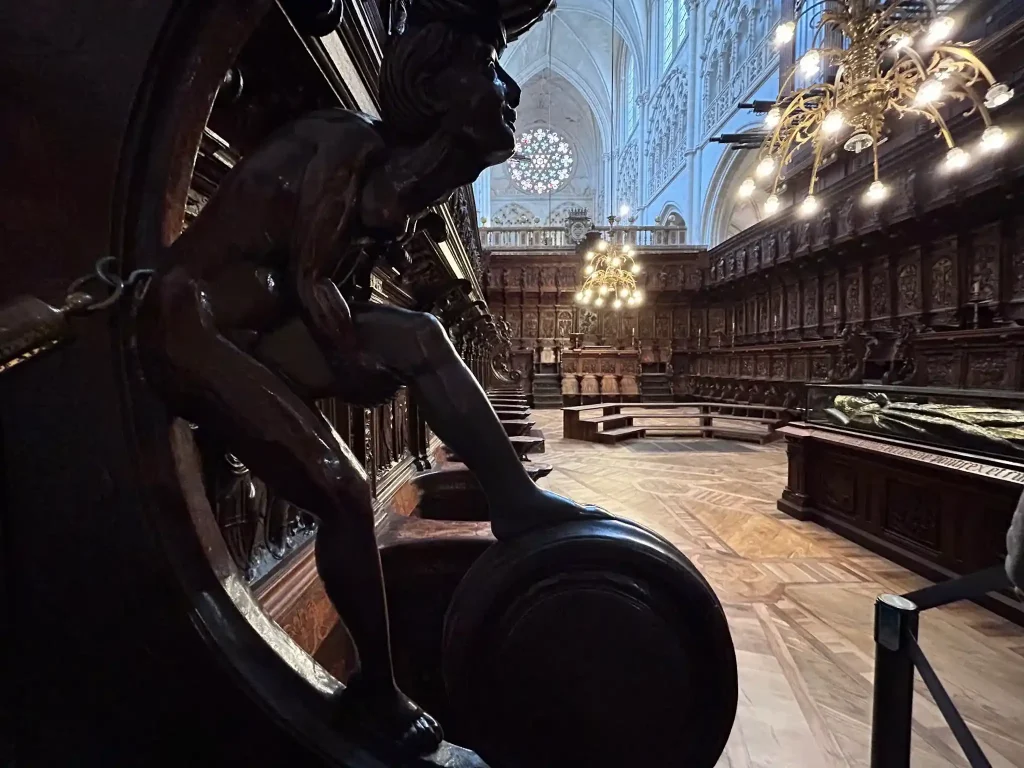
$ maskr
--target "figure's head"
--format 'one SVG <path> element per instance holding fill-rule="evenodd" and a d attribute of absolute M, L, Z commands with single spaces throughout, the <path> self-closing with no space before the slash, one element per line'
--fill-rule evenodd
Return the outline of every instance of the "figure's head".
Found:
<path fill-rule="evenodd" d="M 478 157 L 481 168 L 506 161 L 514 151 L 515 109 L 520 102 L 521 89 L 497 62 L 506 44 L 535 23 L 549 6 L 551 0 L 533 0 L 533 5 L 493 3 L 482 8 L 465 5 L 463 0 L 415 0 L 399 30 L 390 38 L 384 58 L 380 82 L 381 113 L 392 135 L 404 142 L 418 143 L 442 131 L 460 146 Z"/>

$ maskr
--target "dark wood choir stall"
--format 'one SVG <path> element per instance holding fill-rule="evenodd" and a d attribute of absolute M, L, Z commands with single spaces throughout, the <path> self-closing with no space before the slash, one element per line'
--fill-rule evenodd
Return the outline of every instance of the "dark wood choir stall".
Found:
<path fill-rule="evenodd" d="M 104 1 L 52 14 L 31 3 L 5 7 L 0 23 L 5 73 L 16 92 L 1 122 L 3 251 L 0 255 L 0 453 L 3 459 L 0 762 L 22 765 L 196 765 L 505 768 L 545 765 L 715 765 L 729 736 L 738 701 L 735 653 L 724 613 L 708 583 L 674 546 L 638 526 L 537 487 L 544 465 L 519 461 L 541 445 L 518 377 L 512 331 L 488 306 L 471 184 L 483 169 L 510 157 L 515 143 L 506 112 L 518 103 L 519 87 L 494 64 L 494 55 L 540 20 L 549 2 L 341 2 L 337 0 L 168 0 L 131 4 Z"/>

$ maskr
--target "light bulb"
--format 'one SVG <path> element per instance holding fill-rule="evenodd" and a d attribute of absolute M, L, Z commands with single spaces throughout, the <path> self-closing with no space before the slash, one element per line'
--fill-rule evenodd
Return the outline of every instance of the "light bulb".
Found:
<path fill-rule="evenodd" d="M 604 302 L 603 298 L 598 297 L 594 302 L 595 306 L 599 307 L 603 306 Z"/>
<path fill-rule="evenodd" d="M 1007 134 L 999 126 L 991 125 L 983 132 L 981 141 L 983 149 L 990 152 L 998 151 L 1004 147 L 1008 140 Z"/>
<path fill-rule="evenodd" d="M 811 76 L 815 74 L 819 71 L 821 63 L 821 57 L 819 51 L 811 49 L 800 60 L 799 64 L 802 72 L 805 76 Z"/>
<path fill-rule="evenodd" d="M 765 116 L 764 123 L 767 128 L 772 129 L 778 125 L 781 121 L 782 113 L 778 107 L 772 107 Z"/>
<path fill-rule="evenodd" d="M 595 253 L 594 255 L 593 251 L 589 251 L 585 254 L 585 258 L 588 262 L 593 260 L 595 257 Z"/>
<path fill-rule="evenodd" d="M 741 183 L 738 192 L 739 198 L 748 198 L 752 196 L 756 188 L 755 180 L 748 178 Z"/>
<path fill-rule="evenodd" d="M 868 188 L 864 197 L 865 201 L 869 204 L 876 204 L 885 199 L 888 195 L 888 188 L 880 180 L 875 180 Z"/>
<path fill-rule="evenodd" d="M 616 267 L 620 266 L 621 262 L 621 258 L 617 256 L 611 260 L 612 267 Z"/>
<path fill-rule="evenodd" d="M 619 296 L 622 298 L 627 298 L 629 295 L 629 290 L 626 288 L 622 288 L 619 292 Z"/>
<path fill-rule="evenodd" d="M 588 288 L 583 291 L 585 298 L 589 299 L 592 295 L 592 289 Z"/>
<path fill-rule="evenodd" d="M 635 297 L 631 296 L 627 299 L 627 304 L 630 306 L 634 306 L 636 302 Z"/>
<path fill-rule="evenodd" d="M 985 98 L 985 106 L 991 109 L 1001 106 L 1009 101 L 1014 96 L 1014 90 L 1006 85 L 1001 83 L 996 83 L 987 90 Z"/>
<path fill-rule="evenodd" d="M 604 240 L 600 240 L 598 244 L 598 250 L 602 252 L 606 251 L 608 247 L 608 242 Z"/>
<path fill-rule="evenodd" d="M 633 297 L 636 304 L 641 304 L 643 300 L 643 296 L 641 292 L 635 291 Z"/>
<path fill-rule="evenodd" d="M 918 89 L 915 99 L 915 104 L 922 106 L 930 104 L 938 100 L 942 97 L 944 90 L 943 84 L 937 80 L 931 79 L 925 81 Z"/>
<path fill-rule="evenodd" d="M 928 44 L 934 44 L 940 43 L 948 39 L 952 33 L 956 25 L 954 18 L 947 16 L 943 16 L 936 19 L 929 25 L 925 39 Z"/>
<path fill-rule="evenodd" d="M 590 304 L 591 300 L 590 296 L 585 295 L 582 301 L 583 304 L 586 305 Z"/>
<path fill-rule="evenodd" d="M 617 310 L 621 308 L 622 306 L 622 302 L 620 299 L 616 299 L 613 303 L 613 308 Z"/>
<path fill-rule="evenodd" d="M 639 274 L 641 270 L 641 266 L 637 263 L 635 263 L 631 266 L 630 271 L 634 274 Z"/>
<path fill-rule="evenodd" d="M 954 172 L 963 169 L 969 164 L 970 158 L 967 152 L 959 147 L 953 147 L 947 153 L 945 159 L 945 169 L 949 172 Z"/>
<path fill-rule="evenodd" d="M 589 275 L 593 273 L 594 272 L 594 268 L 592 264 L 588 264 L 585 268 L 584 270 L 585 274 Z"/>
<path fill-rule="evenodd" d="M 786 21 L 778 25 L 775 31 L 774 42 L 776 46 L 781 46 L 793 40 L 795 33 L 795 22 L 791 21 Z"/>
<path fill-rule="evenodd" d="M 809 194 L 804 200 L 800 208 L 800 214 L 804 217 L 808 217 L 814 214 L 819 208 L 819 203 L 813 194 Z"/>
<path fill-rule="evenodd" d="M 606 295 L 608 293 L 608 289 L 606 285 L 601 285 L 598 290 L 599 295 L 602 296 Z"/>
<path fill-rule="evenodd" d="M 766 214 L 771 215 L 775 214 L 778 210 L 780 206 L 780 200 L 776 195 L 772 194 L 767 199 L 765 202 L 764 207 Z"/>
<path fill-rule="evenodd" d="M 775 170 L 776 164 L 774 158 L 770 156 L 767 156 L 760 161 L 756 168 L 755 173 L 759 178 L 764 178 L 770 175 Z"/>
<path fill-rule="evenodd" d="M 581 291 L 576 294 L 575 298 L 577 302 L 581 302 L 585 299 L 583 292 Z"/>
<path fill-rule="evenodd" d="M 629 216 L 630 211 L 630 207 L 626 204 L 622 204 L 620 207 L 619 212 L 620 217 L 625 218 Z"/>
<path fill-rule="evenodd" d="M 842 113 L 838 110 L 834 110 L 825 117 L 822 123 L 822 129 L 825 134 L 832 135 L 842 129 L 845 121 Z"/>

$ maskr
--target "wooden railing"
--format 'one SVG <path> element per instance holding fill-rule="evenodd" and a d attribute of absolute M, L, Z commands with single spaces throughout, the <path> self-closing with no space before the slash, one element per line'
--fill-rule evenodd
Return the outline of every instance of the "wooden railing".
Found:
<path fill-rule="evenodd" d="M 480 237 L 485 249 L 516 249 L 574 247 L 574 243 L 570 238 L 567 228 L 563 226 L 501 226 L 497 227 L 480 227 Z M 655 226 L 623 226 L 606 228 L 602 231 L 612 242 L 630 244 L 639 247 L 654 247 L 681 246 L 686 244 L 686 227 Z"/>

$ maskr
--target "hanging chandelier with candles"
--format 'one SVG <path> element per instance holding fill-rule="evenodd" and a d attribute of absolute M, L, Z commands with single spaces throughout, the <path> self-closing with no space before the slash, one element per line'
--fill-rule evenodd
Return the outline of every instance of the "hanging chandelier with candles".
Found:
<path fill-rule="evenodd" d="M 634 257 L 635 252 L 630 245 L 624 244 L 612 243 L 602 238 L 596 242 L 594 249 L 585 252 L 584 282 L 576 297 L 577 304 L 599 308 L 608 307 L 617 311 L 625 307 L 634 307 L 642 304 L 643 296 L 637 286 L 636 277 L 641 271 L 641 267 Z"/>
<path fill-rule="evenodd" d="M 764 208 L 770 216 L 780 208 L 778 193 L 786 166 L 800 147 L 810 141 L 814 154 L 808 193 L 800 205 L 800 214 L 810 216 L 820 208 L 814 194 L 823 155 L 848 132 L 843 148 L 855 153 L 871 149 L 874 156 L 874 178 L 864 195 L 866 204 L 879 204 L 887 197 L 888 188 L 879 176 L 878 147 L 883 139 L 888 116 L 922 115 L 936 125 L 948 148 L 942 169 L 953 174 L 970 164 L 971 152 L 956 144 L 940 111 L 951 102 L 967 103 L 968 114 L 978 112 L 985 124 L 979 147 L 971 151 L 992 152 L 1003 148 L 1010 136 L 992 121 L 990 111 L 1012 99 L 1013 89 L 995 81 L 990 71 L 966 45 L 947 42 L 957 28 L 954 17 L 937 15 L 933 0 L 871 0 L 827 0 L 811 3 L 797 0 L 796 20 L 783 22 L 776 28 L 775 45 L 791 43 L 800 17 L 825 5 L 816 26 L 812 45 L 821 40 L 845 40 L 846 48 L 811 47 L 798 61 L 783 84 L 778 101 L 766 115 L 765 124 L 770 132 L 761 147 L 754 175 L 763 182 L 770 179 L 770 193 Z M 828 65 L 836 65 L 834 82 L 818 82 L 782 97 L 798 70 L 808 79 Z M 750 177 L 740 185 L 739 197 L 751 197 L 759 182 Z"/>

